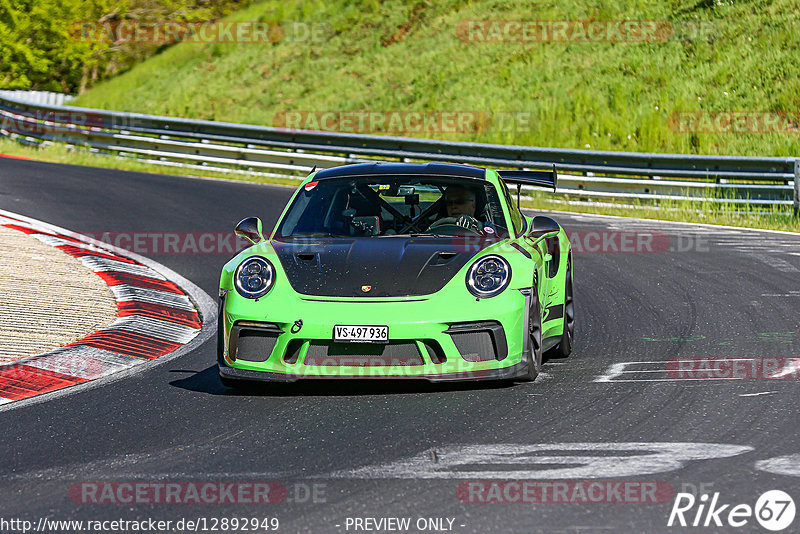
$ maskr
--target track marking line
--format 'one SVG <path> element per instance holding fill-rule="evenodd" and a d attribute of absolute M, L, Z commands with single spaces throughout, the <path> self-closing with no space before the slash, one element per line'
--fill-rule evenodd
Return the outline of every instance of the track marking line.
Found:
<path fill-rule="evenodd" d="M 771 473 L 796 477 L 800 476 L 800 454 L 793 454 L 758 461 L 754 464 L 757 469 Z"/>
<path fill-rule="evenodd" d="M 730 372 L 713 366 L 721 362 L 728 364 L 735 362 L 771 362 L 776 359 L 764 358 L 689 358 L 642 362 L 642 361 L 615 363 L 609 366 L 605 373 L 596 377 L 592 382 L 599 383 L 658 382 L 715 381 L 734 380 L 770 379 L 781 379 L 792 376 L 800 375 L 800 358 L 785 357 L 777 359 L 782 365 L 780 369 L 776 369 L 765 377 L 760 375 L 768 368 L 754 370 L 752 375 L 742 372 L 741 376 L 725 376 L 721 373 Z M 659 369 L 630 369 L 633 365 L 659 366 Z M 648 373 L 676 374 L 680 376 L 672 376 L 653 378 Z M 639 378 L 628 378 L 623 375 L 635 375 Z M 701 374 L 705 376 L 694 377 L 690 374 Z M 700 367 L 695 368 L 699 363 Z"/>

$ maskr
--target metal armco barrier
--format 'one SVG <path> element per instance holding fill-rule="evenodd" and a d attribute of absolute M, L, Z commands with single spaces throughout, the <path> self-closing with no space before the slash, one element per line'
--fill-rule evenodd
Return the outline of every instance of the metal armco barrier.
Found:
<path fill-rule="evenodd" d="M 675 199 L 749 205 L 793 205 L 796 213 L 800 212 L 800 159 L 789 157 L 753 157 L 642 153 L 578 150 L 446 141 L 388 136 L 297 130 L 33 103 L 0 94 L 0 134 L 28 143 L 61 142 L 101 152 L 134 157 L 154 163 L 206 168 L 231 172 L 250 172 L 272 176 L 301 177 L 315 166 L 321 168 L 373 160 L 454 162 L 499 168 L 548 169 L 555 163 L 559 172 L 558 193 L 588 199 Z"/>
<path fill-rule="evenodd" d="M 0 98 L 6 98 L 38 104 L 55 105 L 60 106 L 74 98 L 68 94 L 48 91 L 5 90 L 0 90 Z"/>

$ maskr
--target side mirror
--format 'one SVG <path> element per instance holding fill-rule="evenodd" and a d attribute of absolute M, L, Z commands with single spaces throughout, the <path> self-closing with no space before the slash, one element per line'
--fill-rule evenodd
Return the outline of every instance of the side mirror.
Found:
<path fill-rule="evenodd" d="M 256 217 L 249 217 L 240 221 L 236 226 L 234 232 L 237 237 L 250 241 L 254 245 L 264 241 L 264 238 L 262 232 L 262 223 L 260 219 Z"/>
<path fill-rule="evenodd" d="M 556 221 L 551 218 L 542 216 L 535 216 L 526 235 L 529 239 L 532 239 L 537 242 L 545 238 L 554 237 L 560 231 L 560 227 Z"/>

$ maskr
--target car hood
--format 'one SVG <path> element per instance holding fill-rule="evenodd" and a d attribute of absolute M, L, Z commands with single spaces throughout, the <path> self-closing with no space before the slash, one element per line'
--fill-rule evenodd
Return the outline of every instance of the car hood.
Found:
<path fill-rule="evenodd" d="M 272 245 L 294 290 L 302 294 L 335 297 L 389 297 L 426 295 L 441 290 L 463 266 L 481 250 L 495 241 L 476 238 L 386 236 L 367 238 L 334 238 L 318 240 L 299 240 L 273 241 Z"/>

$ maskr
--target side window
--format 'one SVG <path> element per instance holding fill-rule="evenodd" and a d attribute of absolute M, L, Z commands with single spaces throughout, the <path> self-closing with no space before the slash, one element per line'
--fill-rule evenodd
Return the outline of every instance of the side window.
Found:
<path fill-rule="evenodd" d="M 505 183 L 501 180 L 499 180 L 502 190 L 504 196 L 508 205 L 512 223 L 514 227 L 514 234 L 518 237 L 522 231 L 523 221 L 522 216 L 515 202 L 511 197 L 510 193 Z"/>

